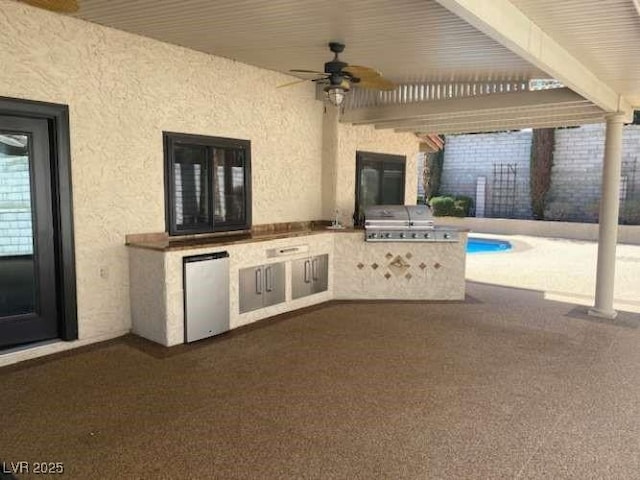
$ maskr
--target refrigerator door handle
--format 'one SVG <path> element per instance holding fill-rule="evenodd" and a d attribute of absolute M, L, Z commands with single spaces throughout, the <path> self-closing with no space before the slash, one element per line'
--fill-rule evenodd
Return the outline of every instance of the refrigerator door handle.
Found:
<path fill-rule="evenodd" d="M 312 261 L 312 277 L 313 281 L 317 281 L 318 279 L 318 259 L 316 258 L 315 257 Z"/>
<path fill-rule="evenodd" d="M 257 268 L 255 272 L 255 282 L 256 294 L 262 294 L 262 270 L 261 268 Z"/>

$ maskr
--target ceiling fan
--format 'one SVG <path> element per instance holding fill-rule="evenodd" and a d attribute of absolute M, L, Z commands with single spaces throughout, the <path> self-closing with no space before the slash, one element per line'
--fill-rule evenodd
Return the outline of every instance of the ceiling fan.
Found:
<path fill-rule="evenodd" d="M 77 0 L 20 0 L 24 3 L 37 7 L 60 13 L 72 13 L 77 12 L 79 8 Z"/>
<path fill-rule="evenodd" d="M 337 42 L 328 43 L 329 48 L 334 54 L 334 59 L 324 64 L 324 72 L 300 69 L 294 69 L 289 72 L 299 75 L 311 75 L 312 78 L 301 79 L 296 81 L 281 85 L 278 88 L 291 86 L 306 81 L 310 81 L 325 85 L 324 89 L 326 96 L 330 103 L 337 106 L 342 104 L 346 94 L 354 84 L 362 88 L 381 90 L 394 90 L 397 86 L 392 82 L 386 79 L 375 69 L 368 67 L 347 64 L 339 59 L 339 54 L 344 51 L 345 45 Z"/>

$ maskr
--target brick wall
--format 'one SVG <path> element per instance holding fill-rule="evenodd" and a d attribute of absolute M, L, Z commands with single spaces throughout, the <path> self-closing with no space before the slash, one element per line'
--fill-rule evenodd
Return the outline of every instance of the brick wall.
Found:
<path fill-rule="evenodd" d="M 504 133 L 447 136 L 441 188 L 440 192 L 469 196 L 476 200 L 476 185 L 478 177 L 486 176 L 485 212 L 487 216 L 497 216 L 499 203 L 494 186 L 498 178 L 494 178 L 494 165 L 506 164 L 515 165 L 515 186 L 512 209 L 514 218 L 527 218 L 531 217 L 529 174 L 529 160 L 532 134 L 530 130 Z"/>
<path fill-rule="evenodd" d="M 599 207 L 604 149 L 605 125 L 597 124 L 577 128 L 557 129 L 551 187 L 548 196 L 548 204 L 544 217 L 551 220 L 588 221 L 596 221 Z M 622 167 L 622 177 L 626 179 L 626 197 L 622 200 L 629 205 L 638 199 L 640 192 L 640 125 L 626 125 L 623 130 Z"/>
<path fill-rule="evenodd" d="M 0 152 L 0 256 L 32 254 L 32 232 L 30 202 L 30 191 L 28 161 L 27 157 L 6 156 Z"/>
<path fill-rule="evenodd" d="M 515 205 L 513 218 L 531 218 L 529 176 L 529 162 L 532 131 L 504 132 L 503 133 L 447 136 L 441 192 L 468 195 L 475 199 L 477 178 L 481 176 L 486 177 L 486 216 L 498 216 L 493 210 L 494 164 L 515 164 L 517 168 Z M 600 195 L 605 125 L 597 124 L 575 128 L 557 129 L 551 187 L 545 217 L 550 220 L 596 221 Z M 624 127 L 623 140 L 622 177 L 626 179 L 626 193 L 621 205 L 621 218 L 626 206 L 640 215 L 640 125 L 628 125 Z"/>

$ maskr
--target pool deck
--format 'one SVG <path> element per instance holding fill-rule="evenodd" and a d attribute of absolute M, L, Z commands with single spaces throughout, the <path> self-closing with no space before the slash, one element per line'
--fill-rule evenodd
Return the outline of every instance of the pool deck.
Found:
<path fill-rule="evenodd" d="M 597 242 L 515 235 L 496 235 L 471 233 L 471 237 L 507 240 L 515 246 L 511 251 L 468 255 L 466 275 L 467 280 L 497 285 L 536 290 L 544 292 L 545 299 L 561 301 L 581 305 L 592 306 L 594 300 L 597 251 Z M 615 296 L 614 307 L 618 310 L 640 313 L 640 246 L 619 244 L 617 250 Z"/>

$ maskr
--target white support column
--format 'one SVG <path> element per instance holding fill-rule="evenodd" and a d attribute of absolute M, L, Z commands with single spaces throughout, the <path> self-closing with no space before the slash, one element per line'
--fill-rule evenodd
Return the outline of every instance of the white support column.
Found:
<path fill-rule="evenodd" d="M 622 131 L 624 116 L 619 114 L 614 114 L 607 117 L 603 172 L 599 220 L 599 235 L 595 303 L 594 307 L 588 311 L 590 315 L 612 319 L 616 317 L 617 313 L 613 308 L 615 275 L 616 249 L 618 229 L 619 201 L 619 195 L 621 168 Z"/>

